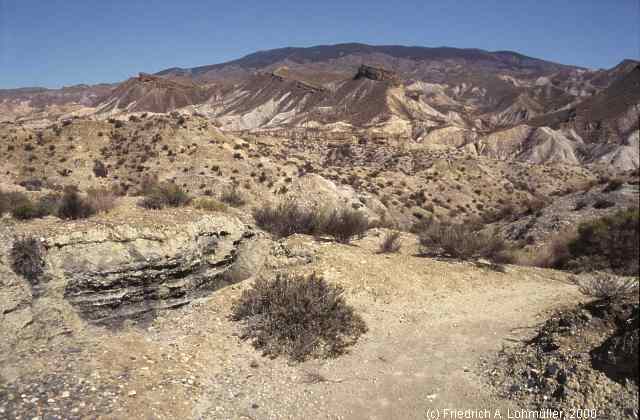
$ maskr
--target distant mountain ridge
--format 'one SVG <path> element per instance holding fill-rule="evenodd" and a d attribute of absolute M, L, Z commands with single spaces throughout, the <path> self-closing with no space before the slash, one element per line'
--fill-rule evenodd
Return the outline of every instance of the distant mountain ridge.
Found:
<path fill-rule="evenodd" d="M 609 70 L 591 70 L 530 57 L 516 52 L 442 47 L 438 48 L 348 43 L 301 48 L 291 47 L 256 52 L 228 62 L 185 69 L 174 67 L 152 75 L 144 73 L 118 84 L 89 86 L 81 85 L 56 90 L 32 88 L 0 91 L 0 121 L 19 121 L 42 125 L 74 116 L 88 116 L 99 119 L 137 112 L 166 113 L 176 111 L 203 115 L 224 131 L 281 132 L 315 130 L 333 138 L 347 138 L 355 133 L 378 138 L 401 138 L 439 150 L 463 149 L 500 159 L 505 158 L 541 163 L 552 162 L 578 163 L 603 162 L 627 169 L 637 168 L 640 109 L 640 62 L 626 59 Z"/>
<path fill-rule="evenodd" d="M 222 63 L 188 68 L 173 67 L 156 73 L 158 75 L 185 74 L 197 76 L 212 70 L 216 70 L 228 66 L 235 66 L 245 69 L 256 69 L 267 67 L 283 60 L 287 60 L 299 63 L 326 61 L 343 57 L 347 55 L 376 53 L 388 55 L 392 57 L 415 60 L 432 60 L 463 59 L 473 61 L 485 61 L 498 63 L 507 66 L 515 66 L 544 69 L 579 68 L 575 66 L 565 65 L 531 57 L 513 51 L 499 51 L 491 52 L 479 49 L 444 47 L 431 47 L 388 45 L 371 45 L 356 43 L 345 43 L 333 45 L 322 45 L 310 47 L 288 47 L 255 52 L 238 59 Z"/>

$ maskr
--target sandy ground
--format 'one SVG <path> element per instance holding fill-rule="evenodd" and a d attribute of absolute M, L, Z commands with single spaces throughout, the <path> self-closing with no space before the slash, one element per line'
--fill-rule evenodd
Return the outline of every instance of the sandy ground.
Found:
<path fill-rule="evenodd" d="M 72 336 L 60 337 L 22 354 L 11 355 L 0 364 L 0 418 L 39 418 L 190 419 L 427 419 L 439 410 L 440 418 L 447 418 L 445 409 L 478 409 L 500 410 L 504 419 L 508 409 L 521 409 L 500 398 L 485 380 L 492 358 L 503 347 L 530 335 L 551 309 L 570 305 L 580 299 L 576 288 L 566 281 L 566 275 L 556 271 L 510 266 L 502 273 L 470 264 L 441 261 L 414 256 L 413 244 L 407 243 L 399 254 L 381 255 L 374 252 L 379 238 L 369 237 L 350 246 L 315 242 L 308 238 L 292 238 L 284 245 L 295 252 L 313 254 L 310 264 L 291 263 L 291 270 L 323 272 L 327 279 L 345 286 L 347 299 L 362 315 L 370 329 L 344 357 L 293 364 L 282 358 L 268 359 L 237 337 L 239 326 L 228 319 L 230 306 L 252 279 L 221 290 L 209 297 L 179 309 L 163 313 L 147 323 L 128 324 L 116 330 L 90 326 Z"/>

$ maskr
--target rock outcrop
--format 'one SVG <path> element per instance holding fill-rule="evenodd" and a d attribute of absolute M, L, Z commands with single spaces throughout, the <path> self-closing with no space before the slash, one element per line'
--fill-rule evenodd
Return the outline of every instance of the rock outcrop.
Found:
<path fill-rule="evenodd" d="M 50 236 L 37 234 L 45 249 L 44 273 L 37 286 L 11 271 L 9 254 L 13 237 L 4 230 L 2 236 L 7 238 L 0 260 L 0 320 L 2 324 L 2 349 L 16 338 L 33 335 L 40 328 L 41 333 L 56 334 L 76 329 L 86 322 L 113 325 L 123 320 L 137 318 L 160 310 L 184 305 L 233 281 L 233 277 L 225 275 L 235 262 L 239 248 L 254 235 L 237 218 L 221 215 L 206 215 L 194 221 L 177 224 L 136 225 L 132 224 L 93 224 Z M 42 330 L 42 321 L 51 325 L 47 330 Z M 45 322 L 41 316 L 43 311 L 48 311 Z"/>
<path fill-rule="evenodd" d="M 308 174 L 300 178 L 293 183 L 287 197 L 307 208 L 323 209 L 327 208 L 332 209 L 344 207 L 358 210 L 364 213 L 371 223 L 377 223 L 389 217 L 387 207 L 371 194 L 354 190 L 351 186 L 337 185 L 333 182 L 317 174 Z"/>
<path fill-rule="evenodd" d="M 365 78 L 376 81 L 388 81 L 394 84 L 399 84 L 400 82 L 398 77 L 396 73 L 382 68 L 362 64 L 359 68 L 354 78 L 356 80 Z"/>

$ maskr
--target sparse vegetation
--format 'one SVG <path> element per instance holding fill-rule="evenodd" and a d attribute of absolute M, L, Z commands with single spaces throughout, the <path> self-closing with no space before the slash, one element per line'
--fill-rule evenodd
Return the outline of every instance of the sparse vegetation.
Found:
<path fill-rule="evenodd" d="M 367 331 L 366 325 L 362 319 L 345 301 L 341 287 L 328 284 L 323 278 L 315 274 L 304 277 L 284 274 L 279 274 L 273 279 L 259 279 L 251 289 L 244 291 L 239 301 L 234 304 L 231 316 L 232 320 L 245 322 L 241 339 L 250 340 L 255 348 L 262 350 L 264 354 L 273 357 L 285 355 L 296 361 L 302 361 L 310 357 L 320 358 L 333 357 L 343 354 L 348 346 L 356 342 L 359 336 Z"/>
<path fill-rule="evenodd" d="M 11 249 L 11 262 L 13 271 L 27 279 L 33 285 L 37 284 L 40 280 L 44 271 L 44 248 L 41 242 L 37 239 L 33 237 L 23 237 L 15 240 Z"/>
<path fill-rule="evenodd" d="M 202 197 L 197 199 L 192 203 L 193 207 L 201 210 L 210 211 L 215 211 L 222 212 L 227 210 L 227 206 L 223 203 L 214 199 Z"/>
<path fill-rule="evenodd" d="M 146 196 L 140 201 L 139 205 L 144 208 L 149 209 L 161 209 L 167 207 L 178 207 L 186 205 L 190 203 L 191 197 L 179 186 L 174 183 L 167 182 L 153 185 L 145 185 Z"/>
<path fill-rule="evenodd" d="M 466 260 L 484 258 L 496 263 L 505 263 L 510 261 L 510 257 L 507 251 L 507 246 L 504 240 L 497 235 L 483 232 L 467 224 L 449 224 L 436 222 L 432 222 L 425 227 L 419 234 L 419 241 L 422 253 L 429 255 L 443 255 L 457 259 Z"/>
<path fill-rule="evenodd" d="M 221 196 L 221 201 L 233 207 L 240 207 L 246 204 L 246 201 L 242 194 L 238 190 L 235 186 L 223 192 Z"/>
<path fill-rule="evenodd" d="M 400 238 L 400 233 L 396 231 L 387 232 L 384 236 L 379 248 L 379 253 L 394 253 L 399 251 L 401 247 Z"/>
<path fill-rule="evenodd" d="M 559 267 L 585 271 L 607 270 L 622 275 L 636 275 L 640 273 L 638 261 L 640 257 L 640 217 L 638 209 L 628 209 L 593 221 L 582 223 L 578 228 L 577 235 L 567 243 L 568 254 L 565 259 L 560 259 L 558 263 Z"/>
<path fill-rule="evenodd" d="M 603 190 L 603 192 L 611 192 L 619 190 L 624 184 L 624 181 L 616 178 L 617 179 L 613 179 L 610 181 L 608 183 Z"/>
<path fill-rule="evenodd" d="M 95 176 L 101 178 L 107 177 L 108 173 L 108 170 L 106 166 L 102 161 L 98 160 L 95 160 L 97 161 L 94 161 L 93 171 Z"/>
<path fill-rule="evenodd" d="M 92 207 L 91 203 L 81 197 L 76 188 L 71 187 L 67 187 L 60 201 L 57 214 L 61 219 L 69 219 L 74 220 L 87 218 L 96 213 L 96 209 Z"/>
<path fill-rule="evenodd" d="M 8 208 L 13 217 L 19 220 L 26 220 L 40 218 L 57 213 L 59 197 L 55 195 L 49 195 L 43 196 L 34 201 L 30 199 L 25 195 L 21 193 L 9 193 Z"/>
<path fill-rule="evenodd" d="M 94 209 L 96 213 L 105 213 L 111 210 L 116 206 L 117 198 L 117 194 L 110 189 L 106 188 L 91 188 L 87 190 L 87 200 L 88 205 Z"/>
<path fill-rule="evenodd" d="M 332 237 L 338 242 L 346 244 L 350 242 L 355 237 L 363 235 L 369 228 L 367 217 L 360 211 L 347 208 L 343 208 L 333 210 L 326 215 L 319 227 L 318 234 L 326 234 Z"/>
<path fill-rule="evenodd" d="M 596 272 L 596 273 L 579 276 L 574 276 L 573 280 L 579 287 L 580 292 L 586 296 L 610 302 L 617 301 L 629 297 L 637 296 L 639 291 L 638 279 L 630 277 L 620 277 L 604 272 Z"/>
<path fill-rule="evenodd" d="M 273 234 L 278 237 L 285 237 L 294 234 L 312 234 L 317 231 L 321 223 L 321 213 L 318 211 L 310 210 L 303 207 L 293 201 L 287 200 L 281 202 L 276 205 L 267 204 L 254 210 L 253 215 L 257 225 L 263 229 Z"/>
<path fill-rule="evenodd" d="M 607 200 L 602 198 L 597 200 L 596 200 L 594 204 L 593 203 L 593 208 L 598 209 L 604 209 L 609 208 L 615 206 L 615 203 L 609 200 Z"/>

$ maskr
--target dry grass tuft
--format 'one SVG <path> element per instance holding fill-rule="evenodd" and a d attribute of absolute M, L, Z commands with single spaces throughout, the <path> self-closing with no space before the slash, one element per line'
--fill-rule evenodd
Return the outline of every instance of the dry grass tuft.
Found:
<path fill-rule="evenodd" d="M 116 207 L 117 202 L 118 198 L 117 194 L 110 189 L 106 188 L 91 188 L 87 190 L 87 202 L 90 206 L 94 208 L 97 213 L 105 213 L 111 210 Z"/>
<path fill-rule="evenodd" d="M 617 301 L 629 297 L 637 296 L 639 291 L 638 279 L 629 277 L 620 277 L 604 272 L 594 272 L 596 273 L 579 276 L 573 276 L 572 279 L 579 287 L 579 291 L 586 296 L 592 297 L 600 300 L 611 301 Z"/>
<path fill-rule="evenodd" d="M 379 248 L 379 253 L 394 253 L 399 251 L 401 247 L 400 238 L 400 233 L 396 231 L 391 232 L 387 232 L 384 236 Z"/>

